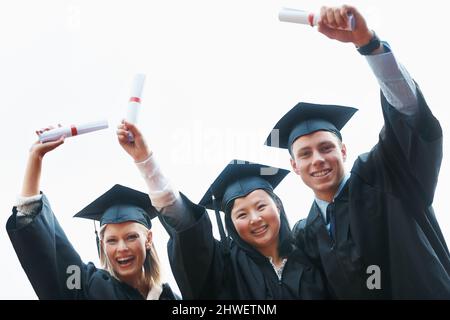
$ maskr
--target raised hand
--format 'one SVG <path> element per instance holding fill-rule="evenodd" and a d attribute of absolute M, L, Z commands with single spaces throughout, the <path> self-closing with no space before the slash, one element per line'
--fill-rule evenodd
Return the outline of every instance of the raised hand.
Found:
<path fill-rule="evenodd" d="M 31 146 L 30 151 L 30 156 L 35 156 L 42 160 L 43 157 L 47 152 L 51 151 L 56 148 L 60 145 L 64 143 L 65 138 L 63 135 L 62 137 L 55 141 L 48 142 L 42 143 L 38 140 Z M 43 133 L 43 132 L 48 131 L 54 128 L 53 126 L 49 126 L 49 127 L 41 129 L 36 131 L 36 133 L 38 136 Z M 58 125 L 59 128 L 62 125 Z"/>
<path fill-rule="evenodd" d="M 152 153 L 149 149 L 144 138 L 141 133 L 136 126 L 130 123 L 123 119 L 121 123 L 118 127 L 117 134 L 119 143 L 126 152 L 133 158 L 135 162 L 141 162 L 149 158 Z M 129 131 L 133 134 L 134 140 L 133 142 L 129 142 L 128 135 Z"/>
<path fill-rule="evenodd" d="M 355 7 L 347 5 L 344 5 L 340 7 L 321 7 L 320 18 L 318 22 L 318 31 L 327 36 L 328 38 L 337 40 L 341 42 L 352 42 L 355 46 L 360 47 L 369 43 L 373 35 L 373 33 L 367 26 L 365 19 Z M 352 30 L 344 30 L 347 26 L 349 14 L 352 14 L 355 20 L 355 28 Z"/>
<path fill-rule="evenodd" d="M 30 148 L 29 156 L 24 178 L 21 195 L 26 197 L 33 196 L 38 194 L 40 189 L 40 179 L 42 167 L 42 161 L 44 156 L 47 152 L 51 151 L 59 146 L 64 143 L 65 136 L 62 136 L 61 138 L 55 141 L 48 142 L 42 143 L 40 141 L 36 141 Z M 54 129 L 50 126 L 47 128 L 36 131 L 38 135 L 47 130 Z"/>

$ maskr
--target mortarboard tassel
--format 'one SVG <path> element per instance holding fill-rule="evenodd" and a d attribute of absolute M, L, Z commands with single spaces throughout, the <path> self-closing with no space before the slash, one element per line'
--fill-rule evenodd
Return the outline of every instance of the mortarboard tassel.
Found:
<path fill-rule="evenodd" d="M 228 248 L 228 238 L 225 233 L 218 206 L 216 199 L 214 195 L 212 195 L 212 199 L 215 213 L 218 227 L 220 235 L 221 241 L 221 242 L 227 250 Z"/>
<path fill-rule="evenodd" d="M 95 223 L 95 221 L 93 221 L 94 223 L 94 227 L 96 238 L 97 249 L 99 257 L 100 257 L 100 242 L 98 234 Z"/>

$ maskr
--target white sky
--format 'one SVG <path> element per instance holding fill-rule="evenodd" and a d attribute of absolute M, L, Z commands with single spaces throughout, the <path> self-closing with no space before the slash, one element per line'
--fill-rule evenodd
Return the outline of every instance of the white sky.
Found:
<path fill-rule="evenodd" d="M 125 114 L 133 74 L 140 72 L 147 74 L 139 125 L 169 179 L 194 201 L 198 201 L 217 174 L 233 157 L 289 168 L 288 152 L 262 146 L 264 139 L 278 119 L 299 101 L 348 105 L 361 109 L 342 132 L 349 151 L 348 169 L 358 154 L 368 151 L 376 142 L 382 123 L 378 86 L 366 62 L 351 45 L 329 40 L 308 26 L 278 22 L 277 13 L 282 6 L 317 11 L 322 3 L 318 1 L 233 0 L 145 1 L 5 0 L 0 3 L 0 117 L 3 123 L 0 129 L 3 140 L 0 193 L 0 223 L 4 228 L 16 196 L 20 190 L 29 147 L 35 139 L 34 130 L 52 124 L 73 124 L 106 118 L 110 124 L 110 129 L 66 140 L 64 145 L 45 157 L 41 188 L 47 195 L 64 230 L 83 259 L 98 264 L 92 222 L 71 218 L 74 214 L 117 182 L 146 192 L 145 185 L 129 157 L 116 142 L 115 127 Z M 380 37 L 388 41 L 397 57 L 407 68 L 420 85 L 430 107 L 440 121 L 444 131 L 444 157 L 434 203 L 436 214 L 445 237 L 450 242 L 449 205 L 445 200 L 450 174 L 450 164 L 446 153 L 449 143 L 450 114 L 446 103 L 448 86 L 443 78 L 450 73 L 447 13 L 446 1 L 419 1 L 345 1 L 357 6 Z M 0 276 L 0 299 L 36 299 L 35 295 L 4 230 L 0 234 L 2 265 Z M 291 223 L 307 215 L 313 195 L 292 172 L 276 190 L 283 200 Z M 165 269 L 166 280 L 175 288 L 166 256 L 167 237 L 157 221 L 153 236 Z M 326 1 L 326 5 L 341 5 L 341 1 Z"/>

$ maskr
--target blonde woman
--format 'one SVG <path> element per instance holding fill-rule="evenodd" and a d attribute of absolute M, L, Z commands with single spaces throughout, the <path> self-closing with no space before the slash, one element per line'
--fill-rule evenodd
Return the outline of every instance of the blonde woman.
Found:
<path fill-rule="evenodd" d="M 7 231 L 19 259 L 39 299 L 131 299 L 172 300 L 177 298 L 168 285 L 161 282 L 159 260 L 152 241 L 151 220 L 156 213 L 147 195 L 124 186 L 116 185 L 79 212 L 76 216 L 100 221 L 100 238 L 96 238 L 103 269 L 97 268 L 92 262 L 84 263 L 67 238 L 51 208 L 47 197 L 41 192 L 39 183 L 44 155 L 64 143 L 64 136 L 57 141 L 43 143 L 35 142 L 30 150 L 22 191 L 7 223 Z"/>

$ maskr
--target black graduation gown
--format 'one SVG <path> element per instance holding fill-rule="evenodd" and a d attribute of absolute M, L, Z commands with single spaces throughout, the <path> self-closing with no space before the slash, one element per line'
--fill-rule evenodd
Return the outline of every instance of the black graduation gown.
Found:
<path fill-rule="evenodd" d="M 130 299 L 143 300 L 144 298 L 136 289 L 114 278 L 106 271 L 95 267 L 93 263 L 83 263 L 81 259 L 67 238 L 51 209 L 47 198 L 43 194 L 42 199 L 42 209 L 31 222 L 23 226 L 16 226 L 16 219 L 17 209 L 13 207 L 13 214 L 9 217 L 6 227 L 9 236 L 21 264 L 39 299 L 100 299 L 104 300 L 115 299 L 126 300 Z M 164 284 L 160 300 L 175 300 L 175 296 L 168 284 Z M 72 288 L 77 284 L 70 276 L 77 273 L 68 266 L 76 266 L 81 276 L 79 289 L 68 289 L 67 281 Z"/>
<path fill-rule="evenodd" d="M 225 245 L 213 237 L 211 222 L 205 208 L 192 203 L 185 196 L 181 195 L 186 211 L 182 214 L 192 214 L 195 218 L 195 223 L 184 230 L 177 231 L 167 225 L 164 217 L 160 214 L 160 219 L 170 234 L 170 239 L 168 245 L 168 252 L 173 274 L 180 289 L 183 299 L 323 299 L 329 296 L 325 290 L 320 271 L 312 265 L 305 255 L 300 250 L 295 250 L 289 255 L 280 281 L 268 259 L 257 252 L 241 246 L 234 240 Z M 290 228 L 286 230 L 290 235 Z"/>
<path fill-rule="evenodd" d="M 312 259 L 322 266 L 332 290 L 337 298 L 351 298 L 370 299 L 374 298 L 395 299 L 450 299 L 450 255 L 432 208 L 432 203 L 442 157 L 442 132 L 439 124 L 430 111 L 418 87 L 419 112 L 412 116 L 402 114 L 389 104 L 381 93 L 381 100 L 385 124 L 379 136 L 379 142 L 369 153 L 361 155 L 354 163 L 350 177 L 343 189 L 330 206 L 335 215 L 336 227 L 335 242 L 330 239 L 318 206 L 314 202 L 307 218 L 297 223 L 294 229 L 298 242 Z M 375 272 L 367 268 L 372 265 L 379 266 L 381 273 L 381 289 L 368 289 L 367 280 L 373 284 L 371 277 Z"/>

